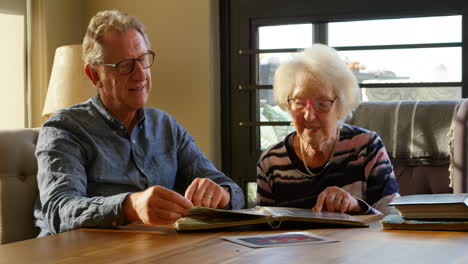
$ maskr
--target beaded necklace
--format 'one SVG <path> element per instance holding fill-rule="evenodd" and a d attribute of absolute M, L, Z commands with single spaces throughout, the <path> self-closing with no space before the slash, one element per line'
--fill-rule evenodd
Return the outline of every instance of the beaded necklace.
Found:
<path fill-rule="evenodd" d="M 303 143 L 301 138 L 299 137 L 300 152 L 301 154 L 302 161 L 306 169 L 310 176 L 315 176 L 321 174 L 328 166 L 331 162 L 336 151 L 339 140 L 340 134 L 341 126 L 338 127 L 337 137 L 335 143 L 334 148 L 328 160 L 324 166 L 319 172 L 315 174 L 311 172 L 307 164 L 305 159 Z"/>

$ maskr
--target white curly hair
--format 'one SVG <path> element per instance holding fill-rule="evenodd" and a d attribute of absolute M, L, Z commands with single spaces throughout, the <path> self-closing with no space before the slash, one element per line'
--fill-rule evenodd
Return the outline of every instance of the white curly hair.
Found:
<path fill-rule="evenodd" d="M 279 106 L 284 110 L 289 111 L 287 99 L 295 87 L 297 78 L 304 78 L 306 74 L 314 78 L 308 78 L 324 83 L 330 84 L 337 97 L 339 116 L 340 120 L 345 120 L 360 103 L 360 90 L 356 79 L 354 75 L 334 49 L 322 44 L 313 44 L 312 46 L 294 55 L 291 60 L 281 65 L 275 72 L 273 87 L 274 96 Z"/>

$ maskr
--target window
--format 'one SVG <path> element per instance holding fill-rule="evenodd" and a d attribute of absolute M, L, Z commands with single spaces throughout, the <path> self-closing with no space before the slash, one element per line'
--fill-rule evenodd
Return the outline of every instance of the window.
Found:
<path fill-rule="evenodd" d="M 222 23 L 222 68 L 223 170 L 245 189 L 248 181 L 255 181 L 256 161 L 263 150 L 292 131 L 289 114 L 279 109 L 273 98 L 272 87 L 274 72 L 279 65 L 297 51 L 314 43 L 324 43 L 337 49 L 339 54 L 353 71 L 359 82 L 363 101 L 457 99 L 468 96 L 468 73 L 466 45 L 463 48 L 463 40 L 467 40 L 466 29 L 468 4 L 457 0 L 429 4 L 425 1 L 393 1 L 389 3 L 377 3 L 370 1 L 360 1 L 348 2 L 339 0 L 316 3 L 309 1 L 294 1 L 286 3 L 278 0 L 262 1 L 233 0 L 221 5 Z"/>
<path fill-rule="evenodd" d="M 461 54 L 462 20 L 460 15 L 449 16 L 386 19 L 348 22 L 329 23 L 328 45 L 343 49 L 340 54 L 354 72 L 362 88 L 362 101 L 397 100 L 428 100 L 461 99 Z M 456 87 L 443 87 L 443 84 Z"/>
<path fill-rule="evenodd" d="M 26 1 L 5 1 L 0 4 L 0 32 L 2 32 L 3 37 L 0 43 L 0 56 L 2 59 L 0 66 L 0 92 L 2 95 L 0 98 L 0 128 L 22 128 L 27 125 L 26 114 L 26 37 Z"/>
<path fill-rule="evenodd" d="M 258 85 L 272 85 L 274 73 L 279 65 L 294 53 L 267 53 L 272 49 L 295 49 L 310 46 L 313 42 L 313 33 L 315 27 L 317 32 L 327 27 L 327 31 L 320 35 L 325 37 L 314 41 L 327 44 L 338 49 L 343 60 L 354 73 L 361 87 L 362 101 L 419 100 L 448 100 L 461 98 L 461 15 L 431 17 L 387 19 L 314 24 L 303 24 L 268 26 L 258 26 L 258 47 L 260 51 L 257 62 Z M 288 113 L 283 111 L 276 105 L 271 88 L 258 91 L 259 122 L 269 122 L 291 121 Z M 264 126 L 260 125 L 260 149 L 262 150 L 277 142 L 292 131 L 292 127 L 284 126 Z"/>

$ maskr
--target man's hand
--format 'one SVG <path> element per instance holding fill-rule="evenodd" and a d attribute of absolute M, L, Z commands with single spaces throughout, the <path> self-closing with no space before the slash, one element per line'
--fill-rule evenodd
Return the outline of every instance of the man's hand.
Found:
<path fill-rule="evenodd" d="M 315 212 L 327 211 L 334 212 L 360 212 L 362 209 L 359 203 L 356 198 L 354 198 L 351 194 L 344 190 L 336 186 L 332 186 L 327 188 L 322 192 L 318 196 L 316 204 L 312 209 Z"/>
<path fill-rule="evenodd" d="M 230 198 L 230 193 L 217 184 L 211 180 L 207 178 L 196 178 L 187 189 L 185 193 L 185 198 L 192 202 L 196 206 L 200 206 L 214 208 L 223 208 L 229 204 Z"/>
<path fill-rule="evenodd" d="M 169 224 L 173 223 L 187 213 L 188 211 L 193 205 L 190 201 L 186 199 L 179 194 L 173 191 L 160 186 L 153 186 L 143 191 L 131 194 L 126 197 L 123 203 L 123 212 L 126 220 L 130 222 L 137 221 L 141 221 L 145 224 L 149 224 L 153 225 L 158 224 Z"/>

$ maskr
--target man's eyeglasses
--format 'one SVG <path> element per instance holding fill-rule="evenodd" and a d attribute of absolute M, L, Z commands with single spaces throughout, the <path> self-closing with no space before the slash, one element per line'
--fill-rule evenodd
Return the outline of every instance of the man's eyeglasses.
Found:
<path fill-rule="evenodd" d="M 288 98 L 287 101 L 291 110 L 295 112 L 300 112 L 304 111 L 309 104 L 311 104 L 316 113 L 328 113 L 331 109 L 335 100 L 338 98 L 336 96 L 335 99 L 331 100 L 318 100 L 314 101 L 306 99 L 300 98 Z"/>
<path fill-rule="evenodd" d="M 126 59 L 119 62 L 115 64 L 101 64 L 104 65 L 109 66 L 115 68 L 119 73 L 123 75 L 126 74 L 130 74 L 134 69 L 136 61 L 138 61 L 143 69 L 145 69 L 151 67 L 154 61 L 155 53 L 152 51 L 148 51 L 148 52 L 134 59 Z"/>

